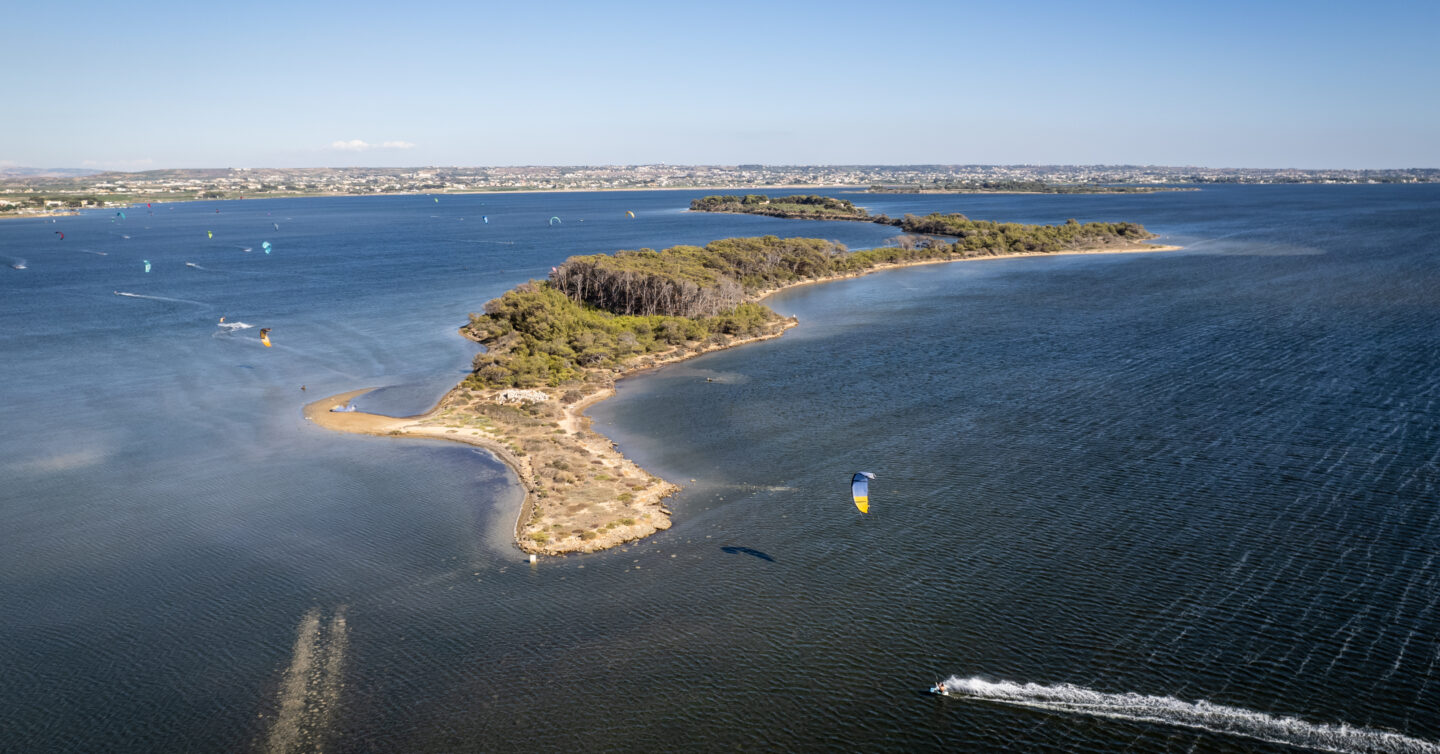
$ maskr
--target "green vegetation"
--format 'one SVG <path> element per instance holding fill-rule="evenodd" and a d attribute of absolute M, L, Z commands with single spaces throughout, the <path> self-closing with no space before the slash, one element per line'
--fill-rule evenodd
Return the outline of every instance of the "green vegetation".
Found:
<path fill-rule="evenodd" d="M 706 342 L 718 336 L 743 336 L 756 334 L 779 316 L 759 304 L 743 303 L 726 313 L 710 317 L 615 314 L 572 300 L 548 282 L 531 281 L 486 304 L 484 314 L 471 314 L 468 329 L 472 337 L 486 345 L 487 351 L 476 356 L 466 385 L 479 388 L 557 386 L 584 382 L 588 376 L 601 376 L 594 370 L 618 368 L 636 358 L 690 344 Z"/>
<path fill-rule="evenodd" d="M 614 373 L 649 357 L 780 331 L 782 319 L 767 307 L 747 300 L 760 292 L 798 282 L 861 273 L 879 265 L 1013 253 L 1055 252 L 1112 245 L 1129 245 L 1154 236 L 1135 223 L 1077 223 L 1041 226 L 971 220 L 960 214 L 936 214 L 923 217 L 875 218 L 871 221 L 900 226 L 906 232 L 951 236 L 954 241 L 930 236 L 901 235 L 893 246 L 850 252 L 841 244 L 820 239 L 764 237 L 723 239 L 702 247 L 684 246 L 571 257 L 554 271 L 549 280 L 528 282 L 487 303 L 483 314 L 471 314 L 467 332 L 488 349 L 475 357 L 466 388 L 563 386 L 606 382 Z"/>
<path fill-rule="evenodd" d="M 846 201 L 817 196 L 788 197 L 768 203 L 764 195 L 749 195 L 744 197 L 712 196 L 694 200 L 691 206 L 692 211 L 720 211 L 773 215 L 777 207 L 808 206 L 827 206 L 824 202 L 841 202 L 847 209 L 845 218 L 829 217 L 825 219 L 847 219 L 896 226 L 907 233 L 949 236 L 956 238 L 951 253 L 961 254 L 979 252 L 991 254 L 1052 252 L 1133 243 L 1155 237 L 1140 225 L 1131 223 L 1080 223 L 1072 218 L 1062 225 L 1046 226 L 971 220 L 964 215 L 935 213 L 922 217 L 907 214 L 902 219 L 893 219 L 883 215 L 873 216 Z M 902 239 L 901 245 L 932 249 L 938 246 L 937 239 Z M 849 263 L 862 264 L 867 256 L 887 251 L 878 249 L 853 255 Z M 837 263 L 833 254 L 824 266 L 844 268 L 847 263 Z M 835 269 L 830 274 L 855 270 Z M 797 280 L 809 275 L 797 274 Z M 750 239 L 731 239 L 742 242 Z"/>
<path fill-rule="evenodd" d="M 1053 252 L 1081 248 L 1091 248 L 1112 245 L 1129 245 L 1154 237 L 1139 224 L 1127 223 L 1080 223 L 1073 218 L 1060 225 L 1029 225 L 972 220 L 961 214 L 934 214 L 923 217 L 907 215 L 899 221 L 900 227 L 908 233 L 931 234 L 957 237 L 954 246 L 961 251 L 983 251 L 989 253 Z"/>
<path fill-rule="evenodd" d="M 743 213 L 797 219 L 870 220 L 868 214 L 862 209 L 854 206 L 850 201 L 816 195 L 795 195 L 771 199 L 765 195 L 750 194 L 742 196 L 728 195 L 716 195 L 692 200 L 691 211 Z"/>
<path fill-rule="evenodd" d="M 614 313 L 647 315 L 664 314 L 688 317 L 713 316 L 738 306 L 746 295 L 762 289 L 826 274 L 846 252 L 844 245 L 817 239 L 784 239 L 770 236 L 755 238 L 734 238 L 713 242 L 705 247 L 679 246 L 659 252 L 648 249 L 569 258 L 551 277 L 552 284 L 571 298 Z"/>

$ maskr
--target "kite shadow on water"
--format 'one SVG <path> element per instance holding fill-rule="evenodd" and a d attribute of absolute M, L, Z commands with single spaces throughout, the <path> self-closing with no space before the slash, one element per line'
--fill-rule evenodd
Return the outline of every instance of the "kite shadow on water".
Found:
<path fill-rule="evenodd" d="M 749 547 L 729 546 L 724 546 L 719 549 L 727 553 L 734 554 L 745 554 L 750 555 L 768 562 L 776 562 L 775 558 L 764 552 Z"/>

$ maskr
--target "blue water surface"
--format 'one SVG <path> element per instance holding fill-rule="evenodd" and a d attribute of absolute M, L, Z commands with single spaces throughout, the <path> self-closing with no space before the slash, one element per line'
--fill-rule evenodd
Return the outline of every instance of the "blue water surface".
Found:
<path fill-rule="evenodd" d="M 403 196 L 178 203 L 0 223 L 0 383 L 7 387 L 0 440 L 1 740 L 15 750 L 455 750 L 740 748 L 893 751 L 939 748 L 1081 751 L 1425 750 L 1440 738 L 1440 575 L 1440 405 L 1440 190 L 1431 186 L 1224 186 L 1197 192 L 1108 196 L 839 195 L 889 215 L 957 210 L 980 220 L 1141 222 L 1185 251 L 978 261 L 910 268 L 780 293 L 766 303 L 802 322 L 781 339 L 703 357 L 621 382 L 619 396 L 591 409 L 597 425 L 649 470 L 681 484 L 672 530 L 616 551 L 526 564 L 509 539 L 521 493 L 509 472 L 487 454 L 454 443 L 333 435 L 304 422 L 299 408 L 317 397 L 374 386 L 360 407 L 397 416 L 423 412 L 463 376 L 477 348 L 455 332 L 486 301 L 573 255 L 765 234 L 830 238 L 856 249 L 885 243 L 893 227 L 688 213 L 689 192 Z M 855 470 L 875 471 L 869 517 L 849 505 L 848 479 Z M 285 717 L 296 688 L 325 711 Z M 946 677 L 967 692 L 941 699 L 920 692 Z M 311 680 L 292 680 L 308 655 Z"/>

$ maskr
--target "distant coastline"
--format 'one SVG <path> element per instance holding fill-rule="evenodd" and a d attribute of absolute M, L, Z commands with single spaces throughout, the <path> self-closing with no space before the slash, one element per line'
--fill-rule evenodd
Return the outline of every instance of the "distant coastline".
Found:
<path fill-rule="evenodd" d="M 393 196 L 454 197 L 501 194 L 508 195 L 637 192 L 662 191 L 666 192 L 734 190 L 734 185 L 705 186 L 584 188 L 532 188 L 510 189 L 502 188 L 472 189 L 460 191 L 407 191 L 364 193 L 330 192 L 302 193 L 282 193 L 221 197 L 178 197 L 165 195 L 141 196 L 123 200 L 106 201 L 102 204 L 61 209 L 9 211 L 0 206 L 0 219 L 25 219 L 76 216 L 85 211 L 112 209 L 130 209 L 140 204 L 163 204 L 189 202 L 226 202 L 291 198 L 325 198 Z M 812 184 L 768 185 L 763 188 L 786 190 L 863 190 L 861 185 L 842 185 L 816 186 Z"/>
<path fill-rule="evenodd" d="M 1215 184 L 1407 184 L 1440 182 L 1440 169 L 1271 169 L 1117 165 L 648 165 L 355 168 L 275 168 L 165 169 L 131 172 L 53 171 L 0 167 L 0 216 L 10 216 L 15 207 L 42 209 L 47 201 L 71 207 L 126 207 L 137 203 L 303 197 L 621 191 L 689 191 L 864 190 L 868 187 L 890 187 L 901 192 L 978 188 L 984 193 L 1016 188 L 1022 193 L 1101 193 L 1191 189 Z"/>

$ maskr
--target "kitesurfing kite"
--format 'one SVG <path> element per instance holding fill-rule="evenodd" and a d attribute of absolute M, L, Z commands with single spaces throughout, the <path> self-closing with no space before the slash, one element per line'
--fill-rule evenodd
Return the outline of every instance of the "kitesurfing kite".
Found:
<path fill-rule="evenodd" d="M 852 480 L 852 495 L 854 503 L 861 513 L 868 513 L 868 481 L 875 479 L 875 474 L 868 472 L 860 472 L 853 475 Z"/>
<path fill-rule="evenodd" d="M 64 233 L 59 231 L 55 231 L 55 233 L 59 235 L 61 240 L 63 241 L 65 237 Z"/>
<path fill-rule="evenodd" d="M 632 211 L 626 211 L 626 214 L 629 218 L 634 219 L 636 214 Z"/>
<path fill-rule="evenodd" d="M 274 230 L 278 231 L 279 229 L 278 223 L 272 223 Z"/>
<path fill-rule="evenodd" d="M 549 224 L 553 226 L 554 225 L 561 224 L 561 220 L 557 217 L 559 216 L 555 216 L 549 219 Z"/>
<path fill-rule="evenodd" d="M 142 260 L 144 265 L 144 271 L 148 274 L 151 270 L 151 262 L 148 260 Z"/>
<path fill-rule="evenodd" d="M 211 231 L 207 231 L 207 238 L 213 239 L 213 232 Z"/>
<path fill-rule="evenodd" d="M 270 254 L 272 248 L 270 242 L 264 241 L 262 244 L 262 248 L 265 254 Z"/>
<path fill-rule="evenodd" d="M 267 348 L 272 346 L 272 344 L 268 337 L 271 328 L 262 328 L 259 332 L 261 341 Z"/>
<path fill-rule="evenodd" d="M 482 219 L 485 224 L 488 224 L 488 216 L 482 216 Z"/>
<path fill-rule="evenodd" d="M 126 217 L 123 211 L 119 211 L 115 214 L 122 219 L 122 220 L 127 218 Z"/>

